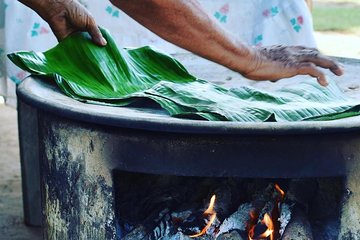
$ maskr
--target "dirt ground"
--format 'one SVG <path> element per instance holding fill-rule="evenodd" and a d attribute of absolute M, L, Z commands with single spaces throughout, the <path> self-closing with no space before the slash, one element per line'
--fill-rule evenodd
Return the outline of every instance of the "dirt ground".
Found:
<path fill-rule="evenodd" d="M 41 229 L 26 227 L 23 222 L 23 214 L 22 201 L 21 184 L 20 163 L 18 145 L 17 117 L 17 113 L 15 109 L 6 106 L 0 103 L 0 240 L 33 240 L 42 239 Z"/>

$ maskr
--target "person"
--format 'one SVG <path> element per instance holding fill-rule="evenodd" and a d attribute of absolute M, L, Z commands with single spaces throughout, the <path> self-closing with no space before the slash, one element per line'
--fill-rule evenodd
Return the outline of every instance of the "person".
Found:
<path fill-rule="evenodd" d="M 197 0 L 110 0 L 112 4 L 157 35 L 166 40 L 198 55 L 225 66 L 237 72 L 250 79 L 257 80 L 277 80 L 294 76 L 300 74 L 313 76 L 323 86 L 327 86 L 327 79 L 321 68 L 328 69 L 337 75 L 344 74 L 341 66 L 330 58 L 321 54 L 315 48 L 299 46 L 281 46 L 277 45 L 265 47 L 257 44 L 251 45 L 240 38 L 230 34 L 221 27 L 204 9 Z M 90 13 L 80 2 L 84 1 L 62 0 L 19 0 L 24 4 L 34 10 L 49 24 L 58 41 L 62 40 L 73 32 L 80 31 L 90 32 L 93 42 L 103 47 L 107 41 L 102 37 L 96 22 Z M 298 30 L 303 20 L 300 16 L 295 19 L 294 29 Z M 125 38 L 134 29 L 128 29 L 119 33 Z M 280 10 L 272 7 L 268 9 L 271 17 Z M 110 12 L 115 16 L 120 13 L 108 6 L 106 10 Z M 242 25 L 246 26 L 245 21 L 235 23 L 241 32 Z M 226 11 L 226 6 L 220 13 L 223 21 Z M 293 4 L 297 4 L 305 1 L 289 1 Z M 277 0 L 279 4 L 286 1 Z M 262 13 L 266 17 L 266 10 Z M 274 24 L 280 23 L 273 20 Z M 259 3 L 260 1 L 252 1 Z"/>

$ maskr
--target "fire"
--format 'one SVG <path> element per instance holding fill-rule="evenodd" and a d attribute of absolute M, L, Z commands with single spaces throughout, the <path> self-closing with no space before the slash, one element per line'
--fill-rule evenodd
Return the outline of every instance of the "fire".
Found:
<path fill-rule="evenodd" d="M 201 232 L 197 234 L 189 236 L 191 238 L 195 238 L 203 235 L 206 234 L 207 231 L 215 220 L 216 218 L 216 213 L 212 214 L 214 215 L 211 215 L 210 219 L 207 225 L 203 228 Z"/>
<path fill-rule="evenodd" d="M 258 216 L 252 212 L 250 212 L 250 217 L 252 221 L 252 222 L 249 228 L 248 234 L 248 238 L 249 240 L 260 239 L 268 239 L 272 240 L 276 237 L 278 232 L 275 228 L 278 228 L 277 222 L 274 223 L 270 215 L 269 216 L 270 213 L 275 220 L 279 214 L 280 205 L 283 201 L 285 197 L 285 193 L 280 187 L 278 184 L 274 184 L 274 187 L 276 190 L 280 195 L 280 198 L 277 194 L 275 199 L 273 199 L 273 200 L 275 204 L 275 208 L 268 213 L 265 213 L 262 220 L 261 221 L 257 220 Z M 265 227 L 267 228 L 264 232 L 259 235 L 254 231 L 260 231 L 258 230 L 263 228 L 256 228 L 258 227 Z M 256 221 L 255 223 L 253 222 Z"/>
<path fill-rule="evenodd" d="M 274 225 L 272 220 L 270 216 L 266 213 L 264 216 L 263 220 L 260 222 L 263 224 L 267 227 L 267 230 L 256 238 L 257 239 L 265 239 L 268 237 L 270 237 L 270 240 L 274 240 Z M 257 225 L 255 225 L 250 229 L 249 234 L 249 240 L 253 240 L 255 227 Z"/>
<path fill-rule="evenodd" d="M 259 236 L 261 238 L 265 238 L 269 236 L 270 236 L 270 240 L 274 240 L 273 239 L 274 226 L 272 221 L 269 215 L 267 214 L 265 214 L 264 216 L 264 220 L 263 218 L 262 223 L 266 225 L 268 228 L 264 233 Z"/>
<path fill-rule="evenodd" d="M 282 198 L 283 200 L 285 196 L 285 193 L 280 187 L 278 184 L 276 184 L 274 185 L 276 189 L 280 194 Z"/>
<path fill-rule="evenodd" d="M 204 211 L 204 215 L 213 214 L 215 213 L 214 208 L 216 199 L 216 195 L 213 195 L 211 199 L 210 200 L 209 206 L 205 212 Z"/>
<path fill-rule="evenodd" d="M 277 227 L 277 222 L 274 223 L 271 217 L 268 213 L 265 213 L 262 220 L 258 219 L 258 213 L 251 211 L 249 212 L 251 221 L 249 228 L 248 235 L 248 239 L 251 240 L 269 239 L 272 240 L 276 237 L 275 224 Z M 208 208 L 204 211 L 203 215 L 206 217 L 208 221 L 206 225 L 199 233 L 189 236 L 191 238 L 196 238 L 206 234 L 208 230 L 216 220 L 217 214 L 214 208 L 216 199 L 216 195 L 212 195 Z M 273 186 L 280 195 L 276 195 L 276 199 L 273 199 L 277 208 L 274 209 L 275 213 L 269 213 L 274 216 L 272 218 L 277 218 L 276 211 L 279 211 L 279 206 L 276 205 L 279 204 L 283 201 L 285 197 L 285 193 L 278 184 L 274 184 Z M 264 231 L 258 236 L 259 232 L 255 233 L 257 231 Z"/>
<path fill-rule="evenodd" d="M 216 219 L 217 214 L 216 213 L 214 209 L 216 197 L 216 195 L 213 195 L 210 201 L 209 206 L 205 212 L 203 214 L 207 216 L 210 216 L 209 220 L 206 226 L 202 229 L 200 233 L 189 236 L 191 238 L 195 238 L 204 235 L 211 226 Z"/>

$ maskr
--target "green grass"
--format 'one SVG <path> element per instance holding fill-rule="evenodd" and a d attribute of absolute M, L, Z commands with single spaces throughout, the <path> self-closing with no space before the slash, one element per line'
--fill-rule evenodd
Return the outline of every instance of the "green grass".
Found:
<path fill-rule="evenodd" d="M 327 6 L 323 5 L 321 6 L 314 6 L 313 12 L 313 16 L 314 26 L 316 31 L 334 31 L 339 32 L 360 34 L 360 6 L 354 5 L 355 6 L 337 5 L 331 5 Z"/>

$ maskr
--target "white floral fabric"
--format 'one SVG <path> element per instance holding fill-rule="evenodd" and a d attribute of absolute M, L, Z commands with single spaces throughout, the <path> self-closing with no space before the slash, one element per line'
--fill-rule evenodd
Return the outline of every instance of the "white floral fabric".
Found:
<path fill-rule="evenodd" d="M 198 0 L 206 12 L 228 31 L 239 37 L 248 44 L 262 46 L 278 44 L 293 45 L 302 45 L 315 48 L 315 41 L 313 36 L 312 19 L 304 0 Z M 7 103 L 11 105 L 16 105 L 15 86 L 28 74 L 12 64 L 6 57 L 6 53 L 22 50 L 44 51 L 54 46 L 57 42 L 48 25 L 33 11 L 15 0 L 0 0 L 0 95 L 5 96 Z M 93 14 L 98 24 L 110 30 L 119 46 L 126 47 L 139 47 L 145 45 L 151 45 L 161 50 L 171 53 L 182 52 L 183 50 L 163 40 L 137 23 L 121 11 L 112 5 L 109 1 L 89 0 L 79 0 Z"/>

